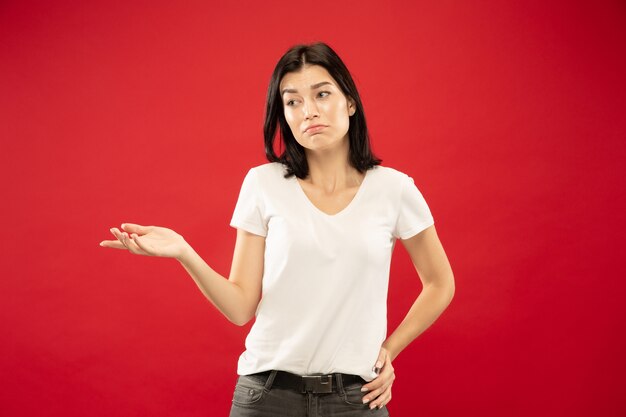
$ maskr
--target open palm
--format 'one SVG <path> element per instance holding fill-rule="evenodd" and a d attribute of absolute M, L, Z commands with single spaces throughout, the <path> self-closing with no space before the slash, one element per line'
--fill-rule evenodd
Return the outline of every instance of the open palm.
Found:
<path fill-rule="evenodd" d="M 121 225 L 122 231 L 116 228 L 111 228 L 110 231 L 118 240 L 105 240 L 100 243 L 100 246 L 118 249 L 127 249 L 132 253 L 140 255 L 179 258 L 189 246 L 182 236 L 170 229 L 156 226 L 144 226 L 130 223 L 126 223 Z"/>

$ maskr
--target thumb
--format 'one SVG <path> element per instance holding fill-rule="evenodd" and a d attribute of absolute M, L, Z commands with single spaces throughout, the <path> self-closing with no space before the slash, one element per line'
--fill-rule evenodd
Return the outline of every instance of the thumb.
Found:
<path fill-rule="evenodd" d="M 148 233 L 152 227 L 139 225 L 138 224 L 126 223 L 122 223 L 121 227 L 125 232 L 130 233 L 136 233 L 142 235 Z"/>

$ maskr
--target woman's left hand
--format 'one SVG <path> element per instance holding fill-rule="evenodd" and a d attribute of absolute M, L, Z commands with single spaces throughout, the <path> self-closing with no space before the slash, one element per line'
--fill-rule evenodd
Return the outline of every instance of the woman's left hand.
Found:
<path fill-rule="evenodd" d="M 378 407 L 379 409 L 388 404 L 392 397 L 391 394 L 391 387 L 395 378 L 394 368 L 391 363 L 390 355 L 386 348 L 381 347 L 374 370 L 378 369 L 378 375 L 375 379 L 364 385 L 363 384 L 362 390 L 367 389 L 367 393 L 363 398 L 364 403 L 368 403 L 371 409 Z"/>

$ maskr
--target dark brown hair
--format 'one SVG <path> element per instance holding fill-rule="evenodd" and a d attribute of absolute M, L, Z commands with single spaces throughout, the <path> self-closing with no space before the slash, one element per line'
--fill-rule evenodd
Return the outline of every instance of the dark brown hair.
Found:
<path fill-rule="evenodd" d="M 299 71 L 306 65 L 319 65 L 325 68 L 339 86 L 344 95 L 354 101 L 356 108 L 355 113 L 350 117 L 348 134 L 349 138 L 349 163 L 361 173 L 381 163 L 381 160 L 375 157 L 372 152 L 362 104 L 355 84 L 347 68 L 340 58 L 327 44 L 319 42 L 308 45 L 297 45 L 289 49 L 279 60 L 274 70 L 268 87 L 264 128 L 265 151 L 267 159 L 271 162 L 279 162 L 285 165 L 287 169 L 286 177 L 295 176 L 302 179 L 308 175 L 309 169 L 304 149 L 295 139 L 285 118 L 283 104 L 279 89 L 281 81 L 285 74 Z M 274 145 L 277 129 L 279 127 L 280 139 L 284 145 L 284 150 L 280 155 L 276 155 Z"/>

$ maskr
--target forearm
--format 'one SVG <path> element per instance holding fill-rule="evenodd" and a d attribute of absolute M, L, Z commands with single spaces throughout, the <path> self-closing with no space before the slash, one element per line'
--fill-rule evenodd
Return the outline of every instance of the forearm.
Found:
<path fill-rule="evenodd" d="M 389 352 L 392 361 L 399 355 L 399 353 L 422 333 L 438 318 L 451 302 L 454 292 L 454 287 L 450 285 L 445 286 L 425 285 L 402 322 L 386 340 L 383 345 Z"/>
<path fill-rule="evenodd" d="M 219 274 L 215 271 L 190 247 L 178 260 L 190 275 L 202 292 L 221 313 L 230 321 L 238 325 L 243 325 L 248 319 L 242 316 L 244 301 L 244 297 L 243 292 L 239 286 Z"/>

